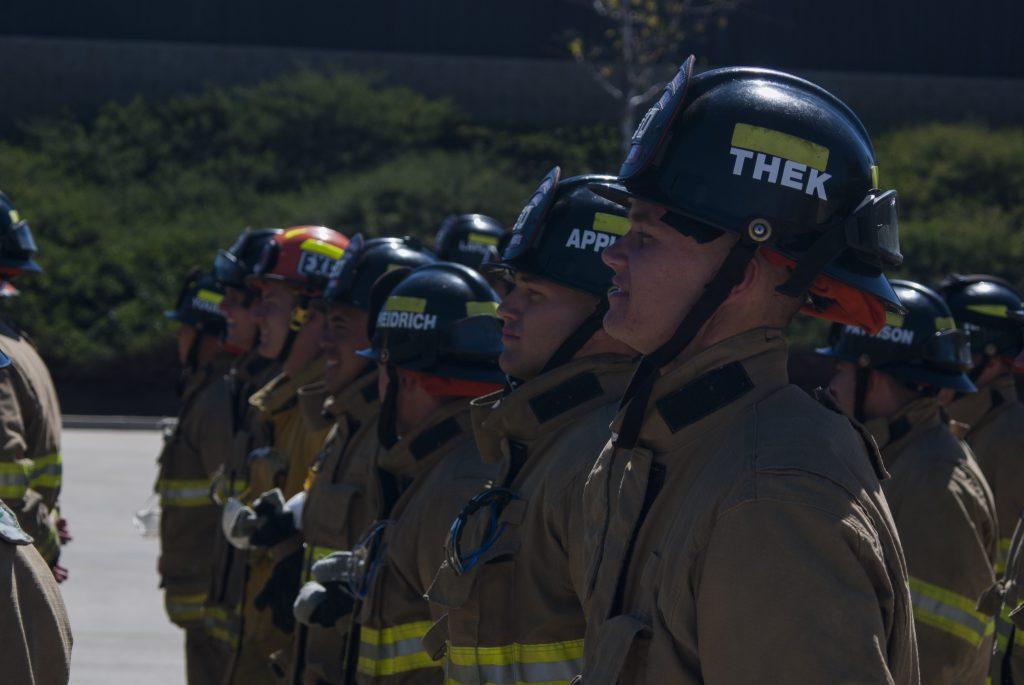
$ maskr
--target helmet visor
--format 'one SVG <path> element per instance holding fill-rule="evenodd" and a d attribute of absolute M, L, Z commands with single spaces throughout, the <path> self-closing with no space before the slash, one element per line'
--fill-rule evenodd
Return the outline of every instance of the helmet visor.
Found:
<path fill-rule="evenodd" d="M 898 266 L 903 263 L 898 234 L 898 208 L 897 193 L 894 189 L 881 193 L 871 191 L 855 212 L 846 233 L 847 244 L 873 264 L 890 266 Z"/>
<path fill-rule="evenodd" d="M 963 372 L 969 370 L 972 364 L 971 351 L 967 333 L 959 329 L 949 329 L 936 333 L 926 341 L 924 348 L 924 358 L 934 367 L 953 372 Z"/>
<path fill-rule="evenodd" d="M 630 180 L 646 169 L 657 156 L 666 140 L 666 135 L 683 104 L 694 67 L 695 58 L 692 54 L 683 62 L 674 78 L 666 85 L 659 99 L 647 112 L 634 133 L 627 156 L 620 168 L 619 176 L 622 181 Z"/>
<path fill-rule="evenodd" d="M 20 250 L 29 253 L 36 253 L 38 250 L 31 231 L 27 222 L 21 221 L 14 227 L 9 235 L 15 247 Z"/>
<path fill-rule="evenodd" d="M 557 195 L 557 187 L 561 174 L 560 168 L 556 166 L 549 171 L 536 190 L 530 200 L 521 212 L 513 228 L 512 236 L 501 257 L 503 261 L 510 261 L 520 258 L 536 244 L 542 234 L 546 218 L 549 213 Z"/>
<path fill-rule="evenodd" d="M 214 267 L 215 276 L 218 282 L 228 285 L 237 286 L 243 285 L 247 275 L 247 271 L 243 264 L 239 261 L 237 256 L 226 250 L 220 250 L 215 258 Z"/>

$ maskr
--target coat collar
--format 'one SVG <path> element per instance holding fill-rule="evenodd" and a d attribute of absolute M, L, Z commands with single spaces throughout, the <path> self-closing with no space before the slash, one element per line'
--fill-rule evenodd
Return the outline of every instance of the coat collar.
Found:
<path fill-rule="evenodd" d="M 327 397 L 324 401 L 321 408 L 322 415 L 330 421 L 337 423 L 347 421 L 362 424 L 380 411 L 380 406 L 378 390 L 378 369 L 374 366 L 367 372 L 360 376 L 338 393 Z"/>
<path fill-rule="evenodd" d="M 950 416 L 955 420 L 968 425 L 972 431 L 978 428 L 1000 409 L 1015 401 L 1017 397 L 1015 381 L 1012 375 L 1008 374 L 996 378 L 975 393 L 965 394 L 959 397 L 951 403 L 947 409 Z"/>
<path fill-rule="evenodd" d="M 439 408 L 424 420 L 419 428 L 408 435 L 402 436 L 391 449 L 380 453 L 378 462 L 378 466 L 385 471 L 402 479 L 410 480 L 414 479 L 431 468 L 456 445 L 461 443 L 460 437 L 465 438 L 471 436 L 469 399 L 460 399 L 449 403 Z"/>
<path fill-rule="evenodd" d="M 645 412 L 638 442 L 658 451 L 668 451 L 735 417 L 738 413 L 788 384 L 788 343 L 779 329 L 760 328 L 745 332 L 716 344 L 685 361 L 672 363 L 654 384 Z M 624 407 L 612 423 L 612 432 L 617 434 L 624 416 Z"/>
<path fill-rule="evenodd" d="M 864 424 L 874 438 L 883 456 L 887 467 L 891 467 L 904 448 L 924 432 L 949 421 L 937 399 L 933 397 L 920 397 L 909 402 L 894 415 L 890 417 L 871 419 Z"/>
<path fill-rule="evenodd" d="M 264 419 L 268 419 L 272 416 L 296 405 L 299 388 L 312 383 L 322 378 L 324 370 L 324 361 L 323 357 L 318 357 L 293 376 L 282 373 L 275 377 L 265 386 L 252 395 L 249 401 L 251 405 L 263 414 Z"/>
<path fill-rule="evenodd" d="M 614 354 L 602 354 L 574 360 L 524 383 L 510 392 L 500 391 L 472 401 L 471 412 L 474 434 L 484 462 L 497 463 L 509 456 L 508 440 L 529 444 L 543 433 L 553 431 L 580 418 L 599 406 L 618 400 L 627 386 L 635 365 L 634 359 Z"/>

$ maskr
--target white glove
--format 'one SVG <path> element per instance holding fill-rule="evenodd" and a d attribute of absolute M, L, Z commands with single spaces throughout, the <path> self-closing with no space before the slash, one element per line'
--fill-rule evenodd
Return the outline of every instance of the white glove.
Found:
<path fill-rule="evenodd" d="M 293 613 L 296 620 L 300 623 L 307 626 L 311 625 L 311 617 L 314 612 L 326 599 L 327 591 L 321 583 L 313 582 L 307 582 L 302 587 L 299 592 L 293 605 Z"/>
<path fill-rule="evenodd" d="M 240 550 L 248 549 L 250 545 L 250 538 L 257 526 L 257 516 L 253 509 L 243 504 L 237 499 L 230 496 L 224 504 L 222 515 L 222 529 L 226 538 L 232 546 Z"/>
<path fill-rule="evenodd" d="M 284 511 L 291 512 L 296 530 L 302 530 L 302 516 L 306 499 L 306 492 L 302 491 L 290 498 L 284 505 Z"/>

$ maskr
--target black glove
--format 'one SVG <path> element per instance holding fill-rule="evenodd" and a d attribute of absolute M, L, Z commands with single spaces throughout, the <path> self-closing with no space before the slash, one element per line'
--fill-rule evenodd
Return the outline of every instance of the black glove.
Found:
<path fill-rule="evenodd" d="M 254 599 L 254 605 L 257 610 L 264 610 L 269 607 L 272 613 L 272 623 L 282 631 L 289 634 L 293 632 L 295 624 L 295 620 L 292 609 L 300 584 L 303 561 L 302 547 L 285 557 L 275 566 L 268 581 Z"/>
<path fill-rule="evenodd" d="M 253 509 L 257 516 L 257 527 L 250 538 L 250 545 L 265 547 L 271 547 L 293 536 L 297 531 L 295 524 L 295 518 L 291 511 L 284 507 L 285 501 L 278 490 L 272 490 L 259 497 L 253 504 Z"/>

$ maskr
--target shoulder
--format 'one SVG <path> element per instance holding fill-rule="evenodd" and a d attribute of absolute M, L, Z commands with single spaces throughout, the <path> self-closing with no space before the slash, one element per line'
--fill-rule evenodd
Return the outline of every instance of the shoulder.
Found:
<path fill-rule="evenodd" d="M 787 386 L 759 403 L 754 407 L 751 468 L 760 488 L 774 483 L 776 487 L 785 487 L 787 476 L 800 476 L 801 480 L 822 482 L 824 489 L 843 494 L 844 499 L 857 496 L 867 487 L 878 487 L 880 464 L 875 446 L 842 414 L 824 405 L 795 386 Z"/>

